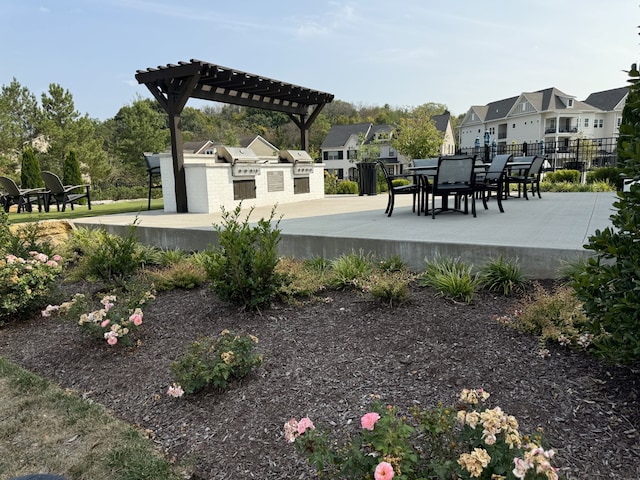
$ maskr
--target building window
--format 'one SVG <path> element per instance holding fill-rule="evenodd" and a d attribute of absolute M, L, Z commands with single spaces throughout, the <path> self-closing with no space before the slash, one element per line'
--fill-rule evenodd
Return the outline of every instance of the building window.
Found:
<path fill-rule="evenodd" d="M 567 106 L 569 107 L 573 107 L 573 99 L 568 99 L 568 103 Z"/>
<path fill-rule="evenodd" d="M 343 159 L 343 151 L 325 151 L 324 154 L 324 160 L 339 160 Z"/>
<path fill-rule="evenodd" d="M 387 155 L 391 158 L 393 158 L 397 156 L 395 150 L 391 148 L 389 150 L 389 155 Z"/>
<path fill-rule="evenodd" d="M 357 159 L 358 151 L 359 150 L 348 150 L 347 153 L 347 157 L 349 160 L 353 160 Z"/>
<path fill-rule="evenodd" d="M 587 128 L 589 127 L 589 118 L 585 118 L 584 121 L 584 127 Z"/>
<path fill-rule="evenodd" d="M 616 125 L 618 129 L 621 125 L 622 118 L 621 117 L 617 117 L 616 120 Z"/>
<path fill-rule="evenodd" d="M 599 119 L 598 124 L 599 128 L 603 128 L 603 119 Z"/>

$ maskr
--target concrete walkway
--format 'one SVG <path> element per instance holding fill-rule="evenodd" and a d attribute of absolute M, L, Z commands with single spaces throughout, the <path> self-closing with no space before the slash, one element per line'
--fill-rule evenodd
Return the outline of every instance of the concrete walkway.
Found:
<path fill-rule="evenodd" d="M 411 212 L 411 199 L 407 196 L 398 196 L 392 218 L 384 214 L 388 195 L 364 196 L 327 196 L 322 200 L 277 205 L 276 217 L 282 216 L 279 226 L 282 232 L 280 251 L 282 255 L 309 258 L 320 256 L 331 259 L 353 250 L 373 253 L 384 258 L 397 254 L 418 272 L 424 270 L 425 258 L 432 259 L 436 256 L 455 257 L 478 266 L 501 255 L 507 259 L 517 259 L 526 273 L 534 278 L 555 278 L 564 264 L 588 255 L 583 246 L 596 231 L 611 225 L 610 218 L 616 193 L 546 193 L 540 198 L 511 198 L 504 202 L 505 213 L 500 214 L 495 201 L 489 201 L 489 210 L 484 210 L 481 201 L 476 201 L 477 217 L 449 212 L 438 215 L 433 219 L 429 216 L 418 216 Z M 180 248 L 188 250 L 203 250 L 216 241 L 213 225 L 221 222 L 221 214 L 171 214 L 157 210 L 126 214 L 76 219 L 74 224 L 94 227 L 103 226 L 114 233 L 121 233 L 137 219 L 139 236 L 144 243 L 164 248 Z M 250 222 L 269 217 L 271 209 L 262 206 L 252 212 Z"/>

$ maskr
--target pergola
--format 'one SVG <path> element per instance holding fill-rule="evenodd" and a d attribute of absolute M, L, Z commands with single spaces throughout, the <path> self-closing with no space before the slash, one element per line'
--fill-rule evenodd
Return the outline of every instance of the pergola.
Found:
<path fill-rule="evenodd" d="M 181 114 L 189 98 L 194 98 L 257 108 L 286 113 L 298 127 L 301 133 L 301 149 L 306 150 L 308 146 L 309 129 L 324 106 L 333 100 L 334 95 L 318 91 L 193 59 L 188 62 L 181 62 L 137 71 L 135 78 L 141 84 L 145 84 L 169 116 L 177 212 L 188 212 L 181 124 Z"/>

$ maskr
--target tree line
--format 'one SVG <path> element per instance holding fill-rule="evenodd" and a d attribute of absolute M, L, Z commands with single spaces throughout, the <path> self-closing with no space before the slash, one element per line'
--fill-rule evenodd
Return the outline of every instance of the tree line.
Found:
<path fill-rule="evenodd" d="M 170 136 L 166 114 L 155 100 L 140 97 L 122 107 L 114 117 L 101 121 L 77 111 L 70 91 L 53 82 L 39 100 L 15 78 L 9 85 L 3 85 L 0 94 L 0 173 L 18 179 L 22 156 L 27 147 L 33 149 L 42 169 L 62 175 L 65 160 L 71 151 L 79 161 L 82 174 L 93 183 L 105 182 L 144 183 L 146 167 L 142 152 L 165 152 L 170 146 Z M 237 146 L 243 138 L 260 135 L 280 149 L 300 149 L 299 130 L 286 114 L 259 109 L 223 104 L 211 104 L 201 108 L 185 107 L 181 116 L 184 141 L 210 140 L 224 145 Z M 395 125 L 401 133 L 395 146 L 400 152 L 414 158 L 424 157 L 437 143 L 435 127 L 429 120 L 430 116 L 443 113 L 446 109 L 445 104 L 429 103 L 413 108 L 394 108 L 387 104 L 380 106 L 353 105 L 340 99 L 326 105 L 311 128 L 309 152 L 313 158 L 320 158 L 320 146 L 333 125 L 367 123 Z M 454 125 L 462 120 L 462 115 L 451 120 Z"/>

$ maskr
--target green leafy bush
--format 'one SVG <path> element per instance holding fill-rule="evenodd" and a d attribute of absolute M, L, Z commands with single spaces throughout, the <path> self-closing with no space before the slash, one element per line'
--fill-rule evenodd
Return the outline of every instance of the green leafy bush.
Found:
<path fill-rule="evenodd" d="M 258 341 L 256 337 L 249 335 L 237 335 L 227 330 L 223 330 L 218 338 L 204 337 L 191 344 L 183 356 L 170 365 L 176 382 L 173 388 L 180 388 L 184 393 L 189 394 L 197 393 L 210 385 L 219 390 L 226 390 L 230 381 L 240 379 L 248 375 L 253 368 L 262 365 L 262 356 L 254 353 L 254 348 Z"/>
<path fill-rule="evenodd" d="M 472 299 L 481 284 L 481 280 L 478 274 L 472 274 L 472 266 L 466 264 L 459 259 L 445 258 L 438 258 L 433 261 L 426 261 L 426 269 L 421 279 L 421 284 L 435 289 L 439 295 L 455 300 L 459 300 L 469 303 Z"/>
<path fill-rule="evenodd" d="M 615 361 L 630 362 L 640 359 L 640 278 L 640 187 L 633 187 L 630 192 L 623 193 L 614 205 L 618 211 L 611 216 L 613 226 L 596 232 L 584 247 L 596 253 L 596 257 L 589 259 L 585 268 L 574 276 L 573 286 L 579 299 L 583 302 L 585 312 L 589 320 L 585 326 L 594 337 L 593 341 L 598 353 Z"/>
<path fill-rule="evenodd" d="M 253 207 L 244 219 L 240 221 L 241 204 L 232 213 L 222 209 L 222 224 L 213 226 L 217 232 L 219 246 L 208 255 L 205 267 L 213 289 L 221 298 L 249 309 L 256 309 L 269 305 L 276 296 L 282 283 L 281 276 L 275 271 L 278 260 L 277 248 L 280 240 L 279 220 L 272 227 L 272 222 L 275 215 L 275 206 L 269 219 L 260 219 L 255 227 L 250 226 L 249 217 L 253 211 Z"/>
<path fill-rule="evenodd" d="M 28 222 L 10 228 L 8 215 L 0 208 L 0 256 L 11 254 L 20 257 L 25 258 L 29 257 L 29 252 L 36 251 L 44 254 L 48 256 L 52 256 L 54 252 L 50 242 L 41 238 L 41 226 L 40 222 Z"/>
<path fill-rule="evenodd" d="M 8 254 L 0 259 L 0 325 L 10 320 L 16 319 L 20 314 L 29 313 L 42 305 L 51 295 L 62 269 L 62 258 L 56 255 L 50 258 L 45 254 L 33 251 L 26 257 L 20 257 L 12 254 Z"/>
<path fill-rule="evenodd" d="M 527 282 L 526 278 L 520 267 L 516 261 L 510 262 L 505 260 L 501 256 L 496 259 L 489 262 L 482 267 L 479 272 L 482 285 L 492 292 L 502 292 L 503 295 L 508 296 L 514 292 L 523 292 L 526 286 Z"/>
<path fill-rule="evenodd" d="M 86 229 L 73 231 L 69 248 L 78 255 L 78 263 L 72 278 L 86 278 L 117 282 L 121 283 L 138 272 L 139 268 L 144 264 L 148 256 L 148 250 L 143 248 L 138 241 L 136 235 L 136 222 L 128 227 L 125 236 L 112 234 L 103 229 L 90 230 Z"/>
<path fill-rule="evenodd" d="M 601 182 L 605 182 L 612 186 L 615 186 L 616 190 L 621 191 L 623 188 L 623 175 L 622 177 L 623 169 L 616 167 L 603 167 L 587 172 L 586 177 L 587 184 Z"/>
<path fill-rule="evenodd" d="M 551 172 L 547 172 L 544 177 L 544 180 L 551 183 L 560 183 L 564 182 L 571 183 L 580 183 L 581 173 L 579 170 L 566 169 L 562 169 Z"/>
<path fill-rule="evenodd" d="M 292 300 L 298 297 L 311 297 L 325 289 L 327 281 L 327 267 L 322 267 L 319 260 L 317 262 L 297 260 L 292 258 L 281 258 L 277 264 L 276 271 L 281 277 L 283 281 L 279 291 L 280 296 L 286 300 Z"/>
<path fill-rule="evenodd" d="M 356 182 L 348 180 L 345 180 L 338 182 L 335 194 L 358 194 L 358 185 Z"/>
<path fill-rule="evenodd" d="M 408 301 L 410 292 L 409 286 L 413 276 L 406 270 L 399 270 L 397 271 L 386 271 L 373 275 L 370 282 L 369 291 L 373 297 L 393 307 L 396 307 Z"/>

